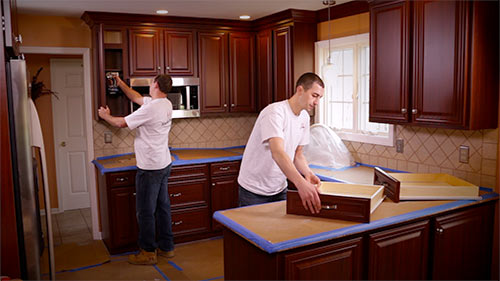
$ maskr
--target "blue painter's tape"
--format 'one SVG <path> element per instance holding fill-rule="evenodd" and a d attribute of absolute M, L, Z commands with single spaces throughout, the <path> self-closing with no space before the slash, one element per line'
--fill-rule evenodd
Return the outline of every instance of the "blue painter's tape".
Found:
<path fill-rule="evenodd" d="M 332 182 L 343 182 L 343 181 L 330 177 L 318 174 L 316 174 L 321 181 Z"/>
<path fill-rule="evenodd" d="M 191 164 L 199 164 L 215 162 L 226 161 L 232 161 L 241 160 L 243 156 L 227 156 L 229 157 L 225 157 L 209 158 L 203 159 L 183 160 L 176 160 L 171 164 L 174 166 L 184 165 Z"/>
<path fill-rule="evenodd" d="M 213 280 L 222 279 L 225 277 L 223 276 L 218 276 L 220 277 L 216 277 L 202 280 L 203 281 L 208 281 Z"/>
<path fill-rule="evenodd" d="M 87 269 L 97 267 L 110 262 L 111 261 L 107 261 L 107 262 L 97 264 L 83 267 L 78 268 L 69 270 L 56 272 L 56 273 L 69 272 L 74 272 Z"/>
<path fill-rule="evenodd" d="M 164 279 L 170 281 L 170 280 L 165 274 L 157 265 L 153 265 L 153 267 L 161 274 Z"/>
<path fill-rule="evenodd" d="M 176 269 L 180 271 L 183 271 L 183 269 L 175 263 L 173 261 L 169 261 L 167 262 L 171 265 Z"/>
<path fill-rule="evenodd" d="M 373 167 L 378 167 L 386 171 L 400 173 L 408 173 L 410 172 L 398 170 L 389 168 L 387 168 L 379 166 L 367 164 L 357 162 L 355 162 L 361 166 L 371 167 L 375 168 Z"/>
<path fill-rule="evenodd" d="M 323 169 L 323 170 L 338 171 L 342 171 L 357 167 L 361 166 L 359 165 L 361 164 L 357 163 L 356 164 L 352 166 L 348 166 L 343 168 L 334 168 L 328 167 L 317 165 L 309 165 L 310 168 Z"/>
<path fill-rule="evenodd" d="M 258 246 L 268 253 L 273 253 L 310 244 L 328 240 L 343 236 L 357 233 L 389 225 L 414 219 L 439 212 L 473 203 L 479 201 L 471 200 L 461 200 L 412 212 L 388 218 L 382 219 L 368 223 L 362 223 L 348 227 L 325 232 L 299 238 L 276 243 L 272 243 L 268 241 L 232 220 L 226 217 L 218 211 L 212 216 L 218 221 Z M 498 198 L 499 194 L 493 192 L 482 195 L 482 200 Z"/>

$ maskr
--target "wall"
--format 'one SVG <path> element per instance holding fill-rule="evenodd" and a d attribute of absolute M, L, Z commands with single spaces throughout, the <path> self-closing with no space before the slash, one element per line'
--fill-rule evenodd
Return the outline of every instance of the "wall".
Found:
<path fill-rule="evenodd" d="M 477 185 L 493 188 L 498 191 L 497 180 L 498 175 L 497 162 L 498 139 L 499 139 L 498 129 L 492 130 L 480 130 L 472 131 L 437 129 L 397 125 L 394 137 L 404 139 L 404 153 L 396 153 L 395 147 L 391 147 L 344 141 L 350 151 L 358 162 L 413 172 L 426 173 L 449 173 Z M 369 12 L 357 15 L 351 16 L 330 21 L 330 37 L 334 38 L 369 32 Z M 458 149 L 460 145 L 468 145 L 470 159 L 468 164 L 458 163 Z M 318 40 L 328 40 L 328 22 L 320 22 L 318 26 Z"/>

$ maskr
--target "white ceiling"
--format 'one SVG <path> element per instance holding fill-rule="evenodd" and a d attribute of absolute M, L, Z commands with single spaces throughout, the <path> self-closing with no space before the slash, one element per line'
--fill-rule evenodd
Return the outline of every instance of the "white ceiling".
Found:
<path fill-rule="evenodd" d="M 290 8 L 316 11 L 327 7 L 323 4 L 323 0 L 17 0 L 18 12 L 26 14 L 36 14 L 58 16 L 63 16 L 80 17 L 84 11 L 95 11 L 125 13 L 148 14 L 156 14 L 156 10 L 161 9 L 168 10 L 168 15 L 175 16 L 229 19 L 239 19 L 239 16 L 245 14 L 251 16 L 251 20 L 256 19 L 282 11 Z M 337 0 L 336 5 L 350 1 L 348 0 Z"/>

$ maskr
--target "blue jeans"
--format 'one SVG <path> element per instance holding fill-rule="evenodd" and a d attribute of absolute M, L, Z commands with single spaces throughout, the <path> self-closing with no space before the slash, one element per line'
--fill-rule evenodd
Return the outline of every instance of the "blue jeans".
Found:
<path fill-rule="evenodd" d="M 269 196 L 258 195 L 247 190 L 240 185 L 239 186 L 239 205 L 240 207 L 258 204 L 273 202 L 277 201 L 286 200 L 287 189 L 286 188 L 281 192 L 277 194 Z"/>
<path fill-rule="evenodd" d="M 145 251 L 153 252 L 157 248 L 166 251 L 173 250 L 174 246 L 172 232 L 170 203 L 168 191 L 168 180 L 171 170 L 171 165 L 166 166 L 168 167 L 158 170 L 146 170 L 138 169 L 136 176 L 136 213 L 139 229 L 138 246 Z M 158 236 L 156 240 L 155 238 L 157 229 Z"/>

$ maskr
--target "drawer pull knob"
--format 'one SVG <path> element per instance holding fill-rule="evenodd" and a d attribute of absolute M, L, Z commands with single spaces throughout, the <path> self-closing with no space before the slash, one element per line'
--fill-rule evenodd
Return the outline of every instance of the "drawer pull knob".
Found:
<path fill-rule="evenodd" d="M 219 167 L 219 170 L 222 171 L 226 171 L 230 169 L 230 167 Z"/>
<path fill-rule="evenodd" d="M 337 209 L 337 205 L 335 204 L 333 205 L 322 205 L 321 208 L 327 210 L 333 210 Z"/>
<path fill-rule="evenodd" d="M 178 197 L 182 195 L 182 193 L 177 193 L 173 194 L 170 194 L 170 197 Z"/>
<path fill-rule="evenodd" d="M 134 191 L 133 196 L 136 196 L 136 193 Z"/>
<path fill-rule="evenodd" d="M 212 186 L 216 186 L 216 183 L 212 183 Z"/>
<path fill-rule="evenodd" d="M 117 180 L 115 181 L 119 182 L 123 182 L 128 180 L 128 177 L 119 177 L 115 179 Z"/>
<path fill-rule="evenodd" d="M 183 223 L 182 219 L 181 221 L 176 222 L 172 222 L 172 225 L 179 225 Z"/>
<path fill-rule="evenodd" d="M 407 110 L 406 108 L 402 108 L 401 111 L 402 114 L 404 114 L 408 111 Z"/>
<path fill-rule="evenodd" d="M 438 228 L 435 230 L 439 233 L 443 233 L 444 229 L 439 227 L 440 228 Z"/>

